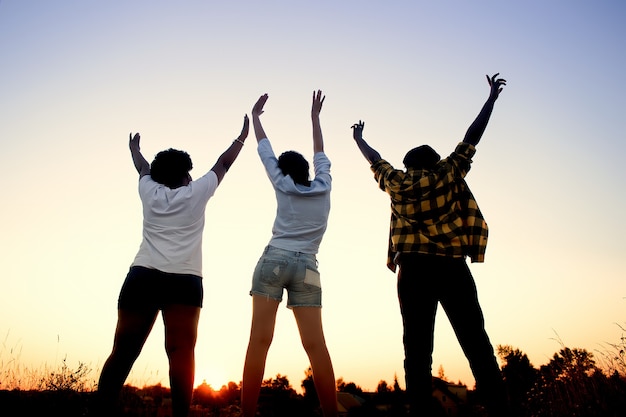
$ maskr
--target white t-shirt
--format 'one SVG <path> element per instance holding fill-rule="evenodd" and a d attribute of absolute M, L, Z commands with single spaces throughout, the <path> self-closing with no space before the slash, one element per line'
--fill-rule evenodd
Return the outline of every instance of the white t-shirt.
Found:
<path fill-rule="evenodd" d="M 139 179 L 139 193 L 143 208 L 143 239 L 132 265 L 151 268 L 170 273 L 187 274 L 202 276 L 202 237 L 205 221 L 205 211 L 207 202 L 213 195 L 218 185 L 218 177 L 212 170 L 202 177 L 176 189 L 172 189 L 156 182 L 148 174 Z"/>
<path fill-rule="evenodd" d="M 312 254 L 317 254 L 327 225 L 330 208 L 330 193 L 331 189 L 330 162 L 326 155 L 322 152 L 315 153 L 313 160 L 314 164 L 315 176 L 308 187 L 300 184 L 296 184 L 290 176 L 284 176 L 278 165 L 278 161 L 273 151 L 269 140 L 265 138 L 258 142 L 258 153 L 265 167 L 268 176 L 275 190 L 277 202 L 277 212 L 269 245 L 282 249 Z"/>

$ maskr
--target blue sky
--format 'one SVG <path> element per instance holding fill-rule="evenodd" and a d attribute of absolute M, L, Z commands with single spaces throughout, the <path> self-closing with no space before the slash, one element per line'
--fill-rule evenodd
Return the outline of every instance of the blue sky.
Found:
<path fill-rule="evenodd" d="M 596 351 L 619 339 L 625 318 L 624 239 L 626 233 L 623 158 L 625 150 L 626 6 L 617 1 L 437 2 L 412 1 L 222 2 L 106 1 L 0 1 L 0 142 L 0 179 L 4 196 L 0 214 L 5 223 L 0 238 L 0 258 L 4 267 L 0 297 L 0 333 L 4 338 L 2 362 L 19 352 L 19 361 L 30 367 L 53 366 L 66 356 L 70 365 L 85 361 L 98 372 L 111 349 L 117 294 L 141 239 L 141 213 L 134 170 L 127 147 L 128 133 L 139 131 L 147 159 L 168 146 L 188 150 L 194 161 L 193 176 L 202 175 L 238 134 L 243 116 L 263 92 L 270 95 L 263 122 L 276 150 L 296 149 L 311 159 L 310 92 L 321 88 L 326 95 L 321 121 L 334 182 L 330 223 L 319 254 L 324 292 L 324 325 L 337 376 L 374 390 L 379 379 L 403 381 L 401 327 L 393 274 L 384 268 L 389 212 L 387 196 L 378 190 L 367 164 L 351 140 L 350 124 L 364 119 L 366 140 L 397 167 L 408 149 L 427 142 L 445 156 L 459 142 L 489 93 L 485 75 L 498 72 L 509 81 L 498 102 L 467 179 L 491 228 L 485 264 L 471 264 L 492 344 L 510 344 L 526 352 L 536 366 L 546 363 L 561 344 Z M 209 203 L 204 241 L 205 301 L 199 331 L 197 384 L 205 379 L 214 385 L 240 380 L 250 323 L 249 285 L 255 262 L 269 239 L 275 206 L 273 194 L 251 140 Z M 281 307 L 265 376 L 286 375 L 297 389 L 308 365 L 290 310 Z M 442 366 L 449 379 L 473 384 L 471 373 L 442 310 L 438 313 L 433 371 Z M 131 374 L 131 383 L 167 383 L 167 363 L 158 324 Z"/>

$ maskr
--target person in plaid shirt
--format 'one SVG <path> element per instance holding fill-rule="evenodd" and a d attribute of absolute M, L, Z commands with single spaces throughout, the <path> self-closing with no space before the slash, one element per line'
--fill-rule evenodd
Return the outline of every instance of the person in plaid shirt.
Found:
<path fill-rule="evenodd" d="M 487 225 L 464 178 L 470 169 L 472 157 L 489 121 L 495 103 L 506 82 L 496 74 L 487 78 L 490 88 L 490 94 L 477 117 L 468 129 L 463 140 L 449 156 L 443 159 L 427 144 L 409 150 L 403 161 L 406 170 L 397 170 L 363 139 L 364 122 L 360 121 L 352 126 L 354 139 L 360 151 L 369 163 L 380 188 L 389 194 L 391 201 L 391 218 L 387 265 L 394 273 L 399 266 L 397 286 L 404 331 L 403 338 L 405 354 L 405 375 L 411 417 L 427 411 L 432 413 L 432 358 L 435 317 L 438 303 L 442 304 L 472 369 L 478 391 L 490 417 L 506 415 L 507 405 L 506 391 L 492 345 L 485 330 L 483 315 L 478 301 L 475 283 L 465 259 L 469 257 L 472 262 L 484 262 L 488 231 Z"/>

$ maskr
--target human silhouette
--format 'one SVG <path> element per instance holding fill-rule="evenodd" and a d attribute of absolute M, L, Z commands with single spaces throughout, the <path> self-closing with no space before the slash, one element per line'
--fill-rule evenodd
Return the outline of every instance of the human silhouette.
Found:
<path fill-rule="evenodd" d="M 353 137 L 360 151 L 370 164 L 379 188 L 389 194 L 391 201 L 391 218 L 387 265 L 394 273 L 398 265 L 397 289 L 403 324 L 404 363 L 407 392 L 409 397 L 411 416 L 430 415 L 432 392 L 432 359 L 435 315 L 439 302 L 447 315 L 470 365 L 483 401 L 491 417 L 506 416 L 506 395 L 502 378 L 491 343 L 485 330 L 483 315 L 478 301 L 475 283 L 466 262 L 466 256 L 473 262 L 483 262 L 487 241 L 487 225 L 464 178 L 469 171 L 472 157 L 489 121 L 495 102 L 507 81 L 495 75 L 487 78 L 490 88 L 490 94 L 478 115 L 468 129 L 463 140 L 447 158 L 443 159 L 429 145 L 422 145 L 410 150 L 403 159 L 405 170 L 397 170 L 363 139 L 364 121 L 353 125 Z"/>
<path fill-rule="evenodd" d="M 252 109 L 252 121 L 258 144 L 258 152 L 276 194 L 277 210 L 270 240 L 258 262 L 253 275 L 251 292 L 253 312 L 249 342 L 245 359 L 241 397 L 242 417 L 251 417 L 255 415 L 268 351 L 272 340 L 278 306 L 286 288 L 288 294 L 287 307 L 292 310 L 296 320 L 302 343 L 310 361 L 315 386 L 324 417 L 337 417 L 337 400 L 333 367 L 324 337 L 321 313 L 321 283 L 317 265 L 316 255 L 326 228 L 330 207 L 331 178 L 330 173 L 330 162 L 325 154 L 319 115 L 325 98 L 319 90 L 313 93 L 311 114 L 313 133 L 313 160 L 315 175 L 313 179 L 309 180 L 309 164 L 302 155 L 294 151 L 283 152 L 277 160 L 260 120 L 268 95 L 262 95 Z"/>
<path fill-rule="evenodd" d="M 198 322 L 203 299 L 202 268 L 202 236 L 205 223 L 205 207 L 239 153 L 249 132 L 249 119 L 246 115 L 239 135 L 206 174 L 195 180 L 191 179 L 192 160 L 186 152 L 170 148 L 158 153 L 150 165 L 140 152 L 140 134 L 130 135 L 129 147 L 134 165 L 139 174 L 139 194 L 143 208 L 143 240 L 123 284 L 118 301 L 118 317 L 112 351 L 105 363 L 99 379 L 96 414 L 112 416 L 122 387 L 152 328 L 160 310 L 165 328 L 165 347 L 169 362 L 169 372 L 173 417 L 183 417 L 188 415 L 193 389 L 195 360 L 194 355 Z"/>

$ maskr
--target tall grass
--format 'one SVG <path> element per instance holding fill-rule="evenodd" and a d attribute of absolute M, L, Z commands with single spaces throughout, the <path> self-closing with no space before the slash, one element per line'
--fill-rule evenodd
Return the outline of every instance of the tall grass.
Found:
<path fill-rule="evenodd" d="M 38 374 L 33 372 L 22 365 L 20 361 L 21 351 L 21 345 L 12 347 L 7 347 L 7 342 L 9 335 L 8 331 L 0 350 L 0 389 L 9 390 L 26 388 L 27 389 L 33 388 L 37 385 Z"/>
<path fill-rule="evenodd" d="M 61 363 L 51 366 L 45 363 L 38 368 L 33 368 L 23 365 L 20 359 L 22 352 L 21 343 L 9 348 L 7 344 L 9 333 L 7 332 L 0 351 L 0 390 L 39 390 L 88 392 L 94 391 L 97 385 L 96 380 L 92 378 L 93 372 L 92 367 L 80 361 L 74 370 L 67 364 L 67 357 L 62 358 Z"/>
<path fill-rule="evenodd" d="M 596 351 L 598 355 L 603 368 L 606 370 L 609 375 L 617 375 L 626 378 L 626 338 L 625 334 L 626 330 L 624 326 L 616 324 L 621 331 L 621 336 L 617 342 L 608 342 L 604 343 L 604 349 Z"/>

